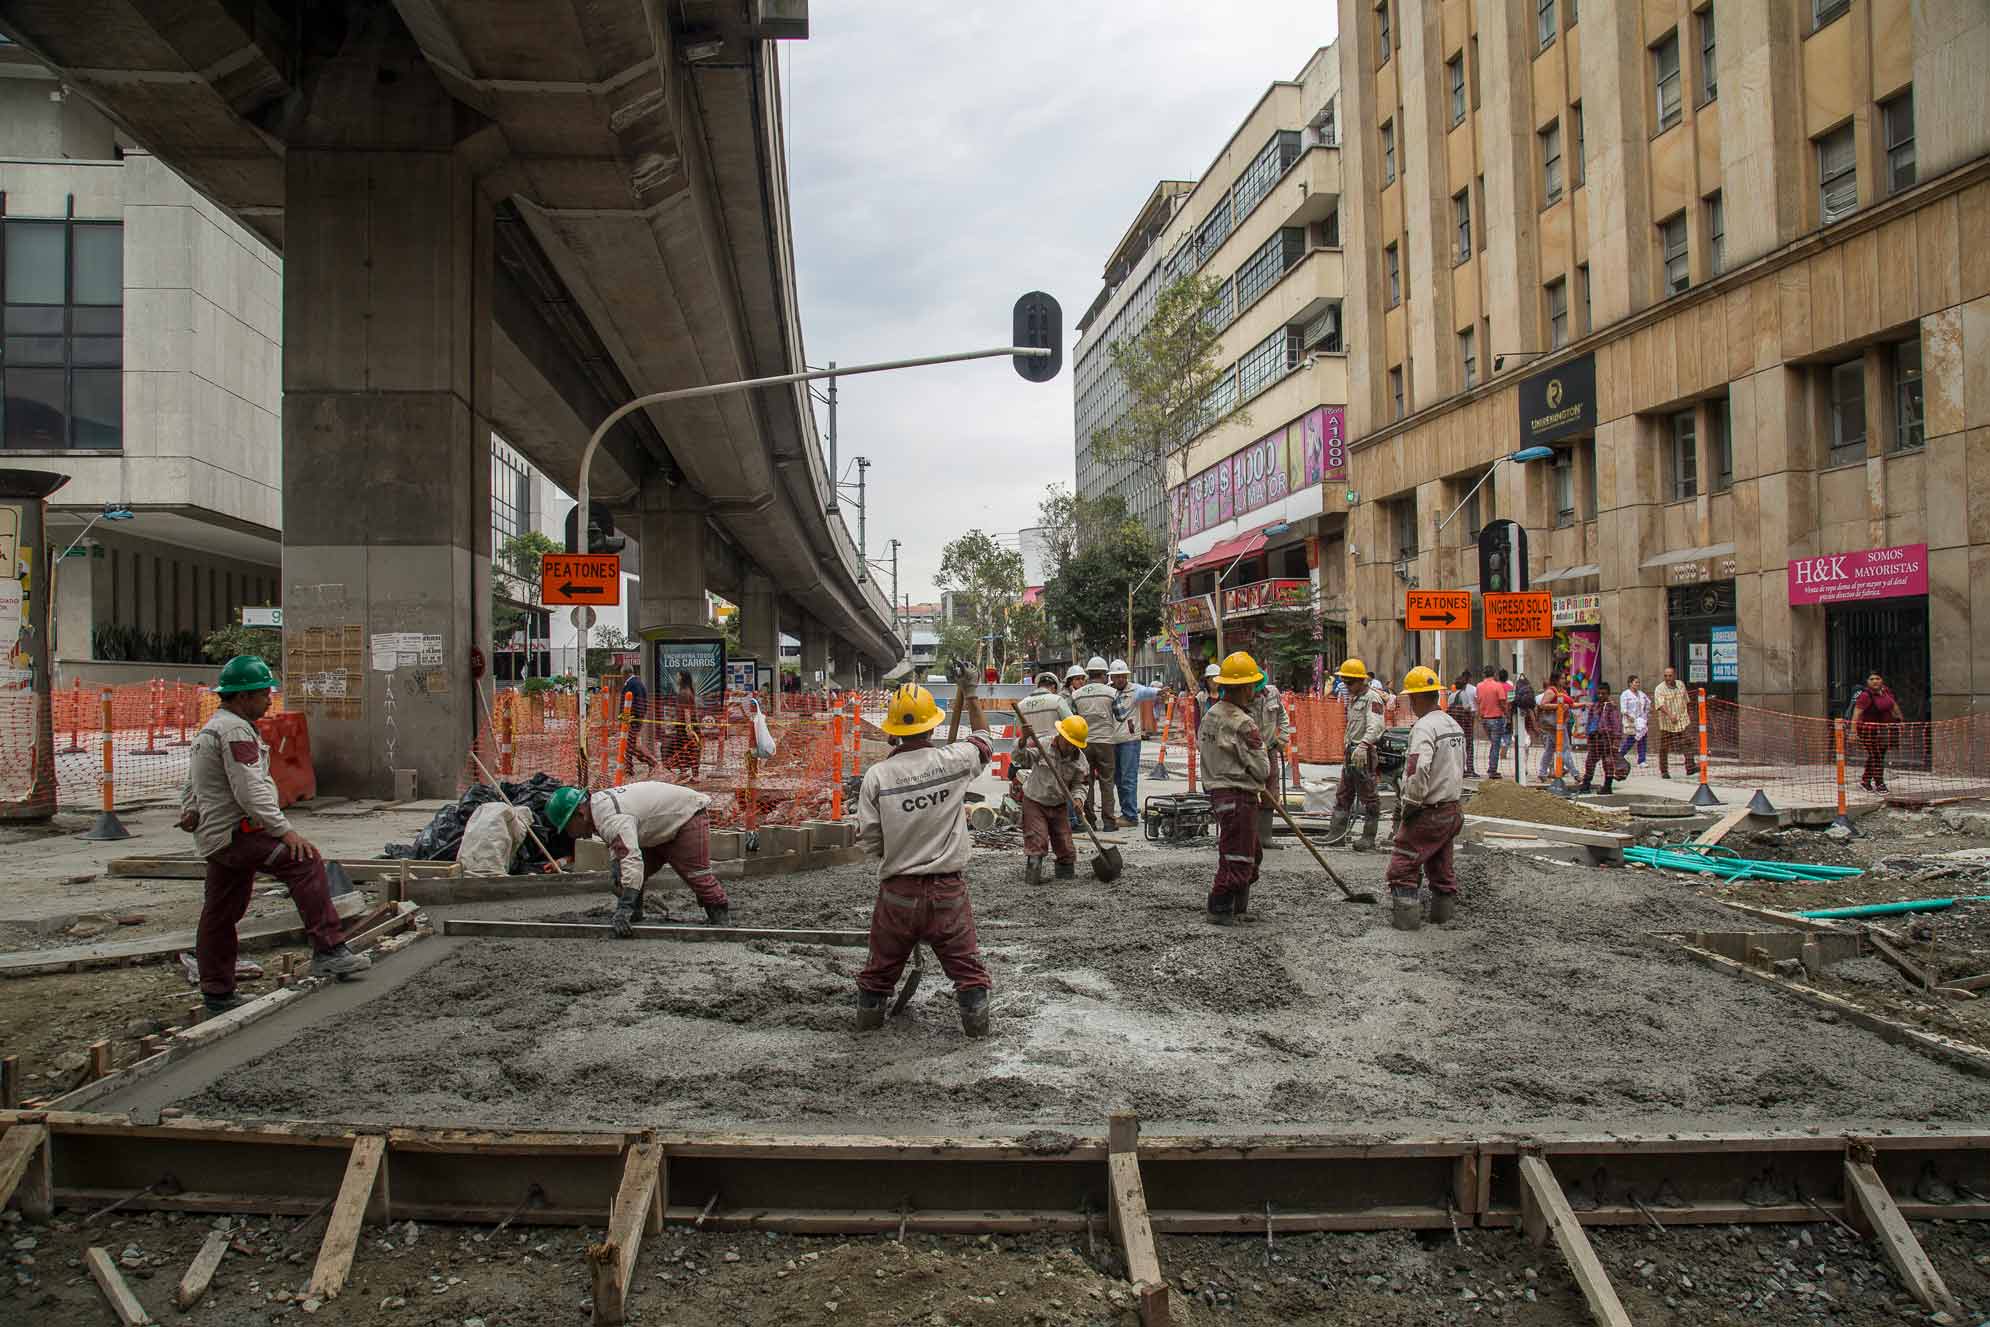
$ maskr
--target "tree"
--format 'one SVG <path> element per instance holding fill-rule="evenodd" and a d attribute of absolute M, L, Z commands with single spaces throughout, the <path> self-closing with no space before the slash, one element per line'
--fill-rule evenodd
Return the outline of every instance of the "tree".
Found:
<path fill-rule="evenodd" d="M 503 641 L 530 624 L 529 608 L 539 604 L 541 567 L 544 553 L 564 551 L 562 545 L 540 531 L 533 530 L 507 538 L 500 546 L 492 566 L 492 626 L 494 640 Z"/>
<path fill-rule="evenodd" d="M 944 672 L 949 661 L 976 659 L 983 643 L 979 635 L 971 625 L 961 619 L 940 622 L 935 663 L 935 671 Z"/>
<path fill-rule="evenodd" d="M 936 583 L 941 590 L 954 592 L 957 613 L 962 613 L 977 639 L 973 654 L 956 654 L 955 658 L 971 658 L 978 669 L 988 659 L 985 650 L 991 640 L 999 642 L 1003 628 L 1003 617 L 1025 589 L 1023 558 L 1017 550 L 1003 548 L 980 529 L 972 529 L 945 545 Z"/>
<path fill-rule="evenodd" d="M 1316 659 L 1331 652 L 1325 623 L 1315 602 L 1309 597 L 1308 602 L 1280 605 L 1257 619 L 1255 646 L 1260 664 L 1280 685 L 1291 685 L 1296 678 L 1304 689 L 1313 686 L 1313 672 Z"/>
<path fill-rule="evenodd" d="M 235 624 L 215 630 L 202 640 L 201 651 L 210 662 L 221 664 L 240 655 L 258 656 L 274 671 L 280 671 L 282 655 L 281 632 L 272 629 L 251 627 Z"/>
<path fill-rule="evenodd" d="M 597 625 L 590 633 L 588 653 L 588 669 L 591 676 L 598 678 L 611 671 L 614 662 L 613 655 L 635 649 L 635 642 L 620 628 L 610 625 Z"/>
<path fill-rule="evenodd" d="M 1048 651 L 1052 638 L 1048 617 L 1041 605 L 1018 603 L 1009 610 L 1004 634 L 1008 647 L 1008 653 L 1034 661 L 1042 659 Z"/>
<path fill-rule="evenodd" d="M 1088 527 L 1046 584 L 1043 599 L 1046 615 L 1054 627 L 1076 638 L 1088 650 L 1111 657 L 1126 652 L 1128 589 L 1135 587 L 1131 632 L 1136 642 L 1159 631 L 1165 574 L 1155 568 L 1164 555 L 1159 542 L 1141 522 L 1128 516 L 1118 497 L 1099 501 L 1079 524 Z"/>

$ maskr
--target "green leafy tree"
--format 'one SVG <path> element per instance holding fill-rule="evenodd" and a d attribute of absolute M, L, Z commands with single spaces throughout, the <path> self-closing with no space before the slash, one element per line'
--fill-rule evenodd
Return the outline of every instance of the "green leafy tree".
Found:
<path fill-rule="evenodd" d="M 1082 651 L 1112 656 L 1125 654 L 1128 627 L 1127 595 L 1133 589 L 1132 635 L 1136 642 L 1158 632 L 1166 573 L 1155 569 L 1163 556 L 1161 544 L 1141 522 L 1128 516 L 1121 500 L 1113 496 L 1093 503 L 1080 502 L 1076 536 L 1071 550 L 1056 567 L 1045 587 L 1043 602 L 1050 623 L 1082 645 Z"/>
<path fill-rule="evenodd" d="M 944 673 L 949 660 L 975 660 L 984 643 L 972 625 L 963 620 L 943 621 L 939 626 L 937 649 L 934 671 Z"/>
<path fill-rule="evenodd" d="M 505 641 L 528 624 L 530 607 L 540 604 L 540 582 L 542 558 L 545 553 L 562 551 L 563 545 L 539 531 L 532 530 L 507 538 L 500 546 L 492 566 L 492 625 L 494 640 Z"/>
<path fill-rule="evenodd" d="M 1044 657 L 1053 639 L 1047 615 L 1041 605 L 1017 603 L 1009 610 L 1004 634 L 1009 654 L 1033 661 Z"/>
<path fill-rule="evenodd" d="M 596 625 L 589 634 L 588 665 L 590 676 L 598 678 L 608 673 L 613 665 L 615 655 L 635 648 L 635 642 L 620 628 L 610 625 Z"/>
<path fill-rule="evenodd" d="M 988 661 L 987 650 L 991 639 L 1001 651 L 1005 615 L 1025 589 L 1023 558 L 1018 550 L 1002 548 L 982 530 L 972 529 L 945 545 L 935 584 L 955 595 L 956 608 L 977 638 L 973 651 L 952 656 L 973 662 L 977 669 Z M 1000 664 L 1007 656 L 998 656 L 995 661 Z"/>
<path fill-rule="evenodd" d="M 274 629 L 244 626 L 235 624 L 212 631 L 201 643 L 201 651 L 209 662 L 221 664 L 235 657 L 246 655 L 260 658 L 274 671 L 280 670 L 282 653 L 281 632 Z"/>
<path fill-rule="evenodd" d="M 1330 624 L 1320 614 L 1317 603 L 1311 601 L 1278 606 L 1257 619 L 1254 648 L 1260 663 L 1280 686 L 1312 687 L 1315 658 L 1336 653 L 1330 628 L 1340 628 L 1339 634 L 1344 640 L 1344 629 L 1337 623 Z"/>

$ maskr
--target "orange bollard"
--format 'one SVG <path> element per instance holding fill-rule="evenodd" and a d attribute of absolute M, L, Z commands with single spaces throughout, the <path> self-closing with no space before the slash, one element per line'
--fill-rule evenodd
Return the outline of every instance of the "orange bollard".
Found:
<path fill-rule="evenodd" d="M 857 701 L 853 696 L 850 702 L 850 734 L 851 776 L 856 777 L 862 775 L 861 756 L 861 731 L 860 712 Z"/>
<path fill-rule="evenodd" d="M 617 745 L 617 768 L 626 773 L 629 769 L 629 753 L 630 737 L 633 724 L 633 699 L 625 694 L 623 698 L 620 720 L 620 733 Z"/>
<path fill-rule="evenodd" d="M 757 772 L 758 758 L 757 753 L 750 746 L 745 757 L 746 780 L 745 785 L 745 806 L 743 814 L 745 828 L 750 831 L 758 830 L 759 814 L 757 790 Z"/>
<path fill-rule="evenodd" d="M 103 687 L 101 694 L 102 750 L 101 810 L 106 813 L 114 812 L 114 781 L 115 735 L 113 709 L 113 690 L 109 687 Z"/>
<path fill-rule="evenodd" d="M 1200 726 L 1196 723 L 1198 706 L 1191 702 L 1184 729 L 1184 744 L 1186 749 L 1187 777 L 1187 790 L 1191 795 L 1197 791 L 1197 765 L 1198 751 L 1196 739 L 1191 733 L 1191 729 Z"/>
<path fill-rule="evenodd" d="M 1697 806 L 1720 805 L 1719 799 L 1711 792 L 1708 779 L 1709 751 L 1707 715 L 1707 692 L 1703 687 L 1698 689 L 1699 782 L 1690 804 Z"/>
<path fill-rule="evenodd" d="M 1565 784 L 1565 772 L 1564 755 L 1566 739 L 1566 700 L 1559 700 L 1557 704 L 1557 719 L 1553 768 L 1553 779 L 1557 788 L 1562 788 Z"/>
<path fill-rule="evenodd" d="M 161 711 L 161 696 L 164 682 L 155 678 L 150 685 L 150 698 L 151 702 L 148 717 L 148 742 L 143 754 L 152 755 L 161 754 L 157 741 L 162 718 Z"/>
<path fill-rule="evenodd" d="M 185 683 L 175 682 L 176 706 L 179 713 L 179 738 L 174 744 L 177 748 L 191 746 L 188 730 L 190 725 L 190 711 L 193 692 Z"/>
<path fill-rule="evenodd" d="M 841 714 L 833 714 L 830 721 L 832 760 L 832 774 L 834 785 L 839 791 L 843 782 L 843 723 Z"/>
<path fill-rule="evenodd" d="M 1845 721 L 1841 718 L 1833 720 L 1835 756 L 1836 804 L 1837 814 L 1833 824 L 1846 829 L 1855 834 L 1859 832 L 1850 820 L 1848 815 L 1847 780 L 1845 753 Z"/>

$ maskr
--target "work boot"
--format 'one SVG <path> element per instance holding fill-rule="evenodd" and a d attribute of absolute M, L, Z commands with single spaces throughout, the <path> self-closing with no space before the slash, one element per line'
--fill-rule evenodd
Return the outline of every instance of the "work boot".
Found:
<path fill-rule="evenodd" d="M 962 1030 L 967 1037 L 978 1038 L 986 1036 L 989 1030 L 989 990 L 984 987 L 961 989 L 957 994 Z"/>
<path fill-rule="evenodd" d="M 1429 920 L 1434 924 L 1441 924 L 1451 920 L 1455 912 L 1457 895 L 1455 891 L 1448 892 L 1434 891 L 1429 910 Z"/>
<path fill-rule="evenodd" d="M 1134 816 L 1123 815 L 1118 818 L 1118 826 L 1121 828 L 1137 828 L 1141 823 L 1138 818 Z"/>
<path fill-rule="evenodd" d="M 1332 814 L 1327 828 L 1321 839 L 1322 844 L 1337 845 L 1345 841 L 1351 820 L 1347 810 L 1336 809 Z"/>
<path fill-rule="evenodd" d="M 1207 899 L 1207 920 L 1216 925 L 1229 926 L 1234 924 L 1233 900 L 1236 896 L 1234 892 L 1228 895 L 1219 895 L 1212 893 Z"/>
<path fill-rule="evenodd" d="M 1042 879 L 1043 855 L 1026 855 L 1025 864 L 1025 883 L 1032 886 L 1040 885 Z"/>
<path fill-rule="evenodd" d="M 1075 864 L 1075 860 L 1056 862 L 1054 868 L 1054 879 L 1074 879 L 1076 874 Z"/>
<path fill-rule="evenodd" d="M 633 924 L 642 924 L 645 916 L 644 901 L 644 891 L 639 889 L 636 894 L 635 902 L 631 912 L 631 920 Z"/>
<path fill-rule="evenodd" d="M 327 976 L 344 977 L 371 969 L 371 960 L 369 956 L 354 952 L 346 943 L 341 943 L 332 949 L 314 954 L 310 968 L 312 976 Z"/>
<path fill-rule="evenodd" d="M 632 891 L 618 891 L 618 901 L 610 920 L 611 933 L 617 938 L 627 938 L 632 935 L 635 911 L 638 905 L 637 895 Z"/>
<path fill-rule="evenodd" d="M 1411 891 L 1392 891 L 1392 925 L 1396 930 L 1413 931 L 1420 929 L 1423 910 L 1417 892 Z"/>
<path fill-rule="evenodd" d="M 1249 913 L 1250 885 L 1232 890 L 1231 896 L 1233 921 L 1255 923 L 1261 920 L 1261 916 Z"/>
<path fill-rule="evenodd" d="M 707 904 L 705 908 L 707 925 L 723 927 L 732 925 L 732 920 L 729 904 Z"/>
<path fill-rule="evenodd" d="M 1353 847 L 1357 851 L 1367 852 L 1376 850 L 1376 839 L 1380 815 L 1378 809 L 1365 813 L 1360 837 Z"/>
<path fill-rule="evenodd" d="M 224 1013 L 250 1003 L 249 999 L 233 991 L 223 994 L 203 993 L 203 1007 L 209 1015 Z"/>
<path fill-rule="evenodd" d="M 883 1025 L 886 1014 L 885 1008 L 887 995 L 860 989 L 858 993 L 856 1026 L 859 1033 L 877 1029 Z"/>

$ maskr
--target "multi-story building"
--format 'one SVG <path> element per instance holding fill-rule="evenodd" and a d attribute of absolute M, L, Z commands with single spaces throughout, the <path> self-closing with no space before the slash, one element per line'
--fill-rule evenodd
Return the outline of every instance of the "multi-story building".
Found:
<path fill-rule="evenodd" d="M 1342 607 L 1339 544 L 1345 519 L 1342 439 L 1347 377 L 1341 334 L 1344 273 L 1339 220 L 1341 165 L 1336 128 L 1340 64 L 1335 46 L 1318 49 L 1293 80 L 1272 83 L 1195 184 L 1164 180 L 1149 197 L 1106 267 L 1106 288 L 1083 319 L 1074 382 L 1079 494 L 1122 493 L 1130 509 L 1189 556 L 1174 580 L 1171 616 L 1197 658 L 1250 639 L 1253 621 L 1281 604 L 1315 602 L 1336 620 Z M 1128 402 L 1107 348 L 1145 327 L 1162 290 L 1190 273 L 1216 277 L 1223 285 L 1218 358 L 1225 375 L 1207 403 L 1211 423 L 1166 477 L 1167 495 L 1150 466 L 1100 463 L 1092 441 L 1122 418 Z"/>
<path fill-rule="evenodd" d="M 0 349 L 0 436 L 9 466 L 61 472 L 70 480 L 50 498 L 48 537 L 55 551 L 71 552 L 56 568 L 52 657 L 58 683 L 135 680 L 173 673 L 203 677 L 200 639 L 236 620 L 242 606 L 280 604 L 280 275 L 277 256 L 154 158 L 120 142 L 113 125 L 13 44 L 0 40 L 0 304 L 4 304 L 5 337 Z"/>
<path fill-rule="evenodd" d="M 1668 663 L 1715 694 L 1801 714 L 1839 714 L 1867 670 L 1886 673 L 1913 718 L 1953 715 L 1990 696 L 1990 584 L 1990 467 L 1971 468 L 1990 401 L 1990 10 L 1979 0 L 1624 1 L 1340 0 L 1342 104 L 1348 191 L 1341 217 L 1348 250 L 1376 258 L 1349 280 L 1351 487 L 1359 492 L 1349 549 L 1357 610 L 1354 647 L 1393 668 L 1434 658 L 1440 641 L 1402 630 L 1404 589 L 1473 587 L 1477 527 L 1499 515 L 1529 531 L 1531 585 L 1553 592 L 1558 636 L 1521 654 L 1537 680 L 1555 648 L 1586 676 L 1652 675 Z M 1488 649 L 1465 632 L 1440 643 L 1447 673 Z M 1551 446 L 1552 460 L 1499 464 L 1511 452 Z M 1490 468 L 1492 481 L 1439 530 Z"/>

